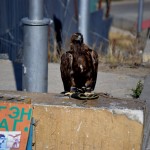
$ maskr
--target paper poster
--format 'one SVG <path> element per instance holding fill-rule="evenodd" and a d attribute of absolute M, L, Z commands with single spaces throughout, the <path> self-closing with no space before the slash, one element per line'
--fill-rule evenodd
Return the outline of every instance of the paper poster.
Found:
<path fill-rule="evenodd" d="M 5 150 L 3 149 L 8 150 L 14 149 L 16 150 L 18 149 L 19 150 L 20 146 L 21 135 L 21 131 L 0 131 L 0 150 Z"/>
<path fill-rule="evenodd" d="M 2 102 L 0 102 L 0 150 L 25 150 L 26 148 L 30 126 L 31 119 L 32 115 L 32 111 L 31 104 L 12 103 Z"/>

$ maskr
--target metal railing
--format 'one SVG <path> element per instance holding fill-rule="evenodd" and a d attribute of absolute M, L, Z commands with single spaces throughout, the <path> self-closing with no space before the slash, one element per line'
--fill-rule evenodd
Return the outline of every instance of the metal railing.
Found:
<path fill-rule="evenodd" d="M 21 18 L 24 18 L 22 17 L 27 16 L 28 5 L 28 1 L 24 0 L 5 0 L 1 0 L 0 11 L 1 9 L 0 18 L 0 55 L 4 56 L 6 59 L 7 57 L 11 60 L 20 61 L 22 56 L 22 42 L 23 36 L 21 22 Z"/>

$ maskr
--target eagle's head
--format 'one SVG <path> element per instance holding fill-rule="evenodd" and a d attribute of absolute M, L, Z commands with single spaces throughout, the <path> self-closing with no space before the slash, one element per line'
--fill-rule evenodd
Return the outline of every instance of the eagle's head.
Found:
<path fill-rule="evenodd" d="M 71 37 L 71 43 L 76 44 L 81 44 L 79 45 L 83 44 L 83 35 L 80 33 L 74 33 Z"/>

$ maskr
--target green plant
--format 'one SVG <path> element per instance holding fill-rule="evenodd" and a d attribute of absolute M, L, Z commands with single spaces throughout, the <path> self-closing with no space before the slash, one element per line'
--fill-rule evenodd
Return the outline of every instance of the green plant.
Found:
<path fill-rule="evenodd" d="M 132 93 L 133 98 L 139 98 L 140 95 L 143 89 L 143 82 L 142 84 L 141 79 L 137 84 L 135 89 L 132 89 L 133 95 Z"/>

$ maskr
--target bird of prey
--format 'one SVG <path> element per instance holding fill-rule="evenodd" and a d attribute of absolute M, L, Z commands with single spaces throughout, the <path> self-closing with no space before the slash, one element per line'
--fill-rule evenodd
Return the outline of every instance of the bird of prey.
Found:
<path fill-rule="evenodd" d="M 61 57 L 61 62 L 60 67 L 62 82 L 63 80 L 64 90 L 65 92 L 69 92 L 73 91 L 77 89 L 84 89 L 86 93 L 86 91 L 90 92 L 94 90 L 96 82 L 97 77 L 98 63 L 98 56 L 97 52 L 91 49 L 85 44 L 84 43 L 83 35 L 80 33 L 75 33 L 71 36 L 70 45 L 70 50 L 64 53 L 63 54 Z"/>

